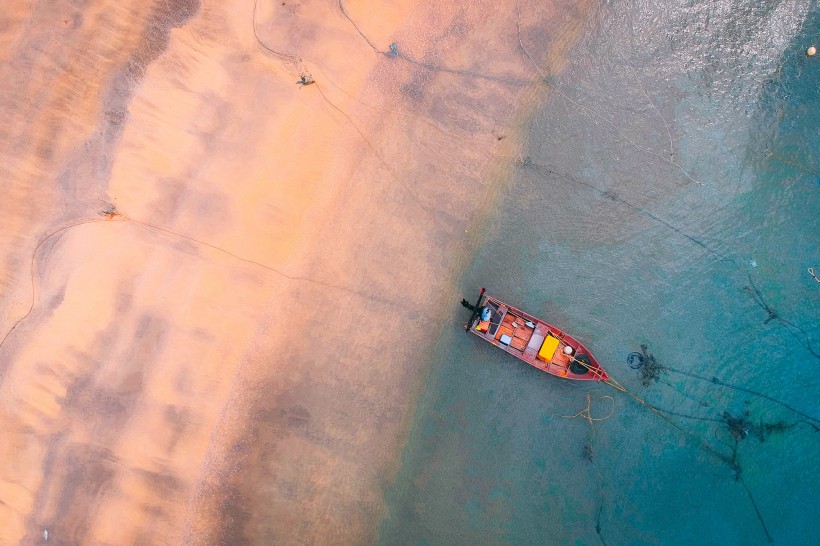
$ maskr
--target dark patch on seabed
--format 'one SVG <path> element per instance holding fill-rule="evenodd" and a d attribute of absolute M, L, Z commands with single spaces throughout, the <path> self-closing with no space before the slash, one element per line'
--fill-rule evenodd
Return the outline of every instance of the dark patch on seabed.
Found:
<path fill-rule="evenodd" d="M 148 19 L 138 47 L 131 55 L 127 63 L 112 79 L 108 92 L 103 100 L 104 108 L 104 117 L 101 123 L 103 140 L 100 156 L 102 162 L 98 169 L 101 178 L 106 179 L 110 176 L 113 160 L 113 149 L 124 131 L 128 118 L 128 105 L 132 99 L 134 90 L 142 81 L 149 65 L 157 59 L 168 47 L 171 29 L 180 28 L 200 10 L 200 0 L 160 0 L 154 7 L 152 14 Z"/>

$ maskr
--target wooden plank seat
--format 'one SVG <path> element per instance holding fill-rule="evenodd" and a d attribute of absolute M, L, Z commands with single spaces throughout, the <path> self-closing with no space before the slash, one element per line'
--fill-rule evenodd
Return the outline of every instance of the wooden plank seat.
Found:
<path fill-rule="evenodd" d="M 508 312 L 504 317 L 495 335 L 496 339 L 501 340 L 502 336 L 509 336 L 509 346 L 519 351 L 524 352 L 534 332 L 534 328 L 527 325 L 525 319 Z"/>

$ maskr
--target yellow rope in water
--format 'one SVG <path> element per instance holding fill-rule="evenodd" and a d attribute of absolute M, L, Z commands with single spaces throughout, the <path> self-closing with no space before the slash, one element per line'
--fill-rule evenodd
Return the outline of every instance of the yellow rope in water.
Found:
<path fill-rule="evenodd" d="M 612 415 L 614 411 L 614 398 L 607 395 L 597 395 L 593 397 L 593 393 L 597 393 L 597 389 L 592 389 L 587 394 L 587 405 L 585 409 L 583 409 L 574 415 L 567 415 L 553 414 L 550 418 L 558 416 L 567 419 L 582 418 L 587 420 L 592 426 L 595 421 L 603 421 L 609 419 Z M 593 399 L 608 399 L 611 403 L 610 411 L 605 417 L 592 417 L 591 404 Z"/>

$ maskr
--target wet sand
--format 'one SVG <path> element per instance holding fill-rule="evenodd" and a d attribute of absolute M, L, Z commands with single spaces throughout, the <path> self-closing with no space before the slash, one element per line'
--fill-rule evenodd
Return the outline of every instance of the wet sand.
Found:
<path fill-rule="evenodd" d="M 379 8 L 362 1 L 337 2 L 199 3 L 192 0 L 126 6 L 112 2 L 14 3 L 0 30 L 3 200 L 0 204 L 0 323 L 5 340 L 0 350 L 0 544 L 47 542 L 61 544 L 361 543 L 373 540 L 384 512 L 383 489 L 391 481 L 439 330 L 458 327 L 455 286 L 464 263 L 491 226 L 486 221 L 509 179 L 533 106 L 548 92 L 519 48 L 515 2 L 394 3 Z M 562 53 L 577 35 L 589 7 L 562 8 L 521 5 L 521 37 L 539 64 L 558 71 Z"/>

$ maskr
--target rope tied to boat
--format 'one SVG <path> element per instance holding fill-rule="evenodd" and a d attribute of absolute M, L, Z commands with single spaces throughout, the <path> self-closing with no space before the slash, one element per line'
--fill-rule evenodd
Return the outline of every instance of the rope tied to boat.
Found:
<path fill-rule="evenodd" d="M 736 463 L 727 456 L 711 447 L 703 438 L 692 432 L 680 425 L 649 403 L 622 385 L 612 377 L 604 377 L 602 368 L 593 368 L 591 365 L 570 356 L 570 360 L 578 363 L 588 369 L 598 380 L 623 393 L 629 396 L 688 437 L 696 442 L 700 448 L 716 457 L 734 468 Z"/>
<path fill-rule="evenodd" d="M 808 270 L 809 274 L 814 278 L 814 280 L 820 283 L 820 277 L 816 274 L 814 269 L 813 267 L 809 267 Z"/>

